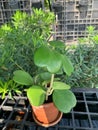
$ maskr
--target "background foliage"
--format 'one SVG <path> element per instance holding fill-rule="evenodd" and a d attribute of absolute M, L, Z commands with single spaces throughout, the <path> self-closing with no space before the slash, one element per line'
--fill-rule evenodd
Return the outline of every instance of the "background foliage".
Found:
<path fill-rule="evenodd" d="M 36 69 L 34 66 L 33 59 L 33 55 L 34 51 L 39 44 L 43 44 L 43 40 L 44 42 L 50 36 L 51 32 L 51 25 L 54 21 L 54 17 L 55 18 L 53 13 L 49 12 L 48 13 L 40 9 L 33 9 L 33 11 L 32 15 L 27 14 L 24 12 L 17 11 L 12 18 L 11 23 L 7 24 L 4 24 L 0 29 L 0 79 L 5 80 L 9 80 L 11 77 L 14 70 L 19 69 L 23 69 L 27 71 L 32 75 L 35 71 Z"/>
<path fill-rule="evenodd" d="M 70 58 L 72 62 L 74 67 L 74 71 L 72 75 L 69 77 L 65 76 L 67 77 L 62 76 L 62 79 L 66 81 L 66 79 L 68 83 L 73 87 L 92 87 L 90 88 L 98 87 L 98 32 L 96 32 L 94 27 L 92 26 L 88 26 L 86 32 L 87 30 L 88 36 L 85 38 L 80 38 L 77 45 L 73 45 L 68 48 L 66 48 L 67 54 Z"/>

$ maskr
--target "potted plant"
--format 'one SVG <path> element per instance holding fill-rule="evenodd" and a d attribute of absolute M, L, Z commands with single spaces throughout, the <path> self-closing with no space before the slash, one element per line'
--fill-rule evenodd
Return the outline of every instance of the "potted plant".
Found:
<path fill-rule="evenodd" d="M 68 113 L 76 104 L 76 99 L 74 93 L 70 90 L 70 86 L 63 82 L 59 81 L 59 75 L 62 74 L 66 73 L 66 75 L 70 76 L 73 71 L 73 67 L 71 62 L 68 58 L 67 56 L 63 55 L 62 51 L 65 47 L 64 43 L 63 43 L 60 41 L 51 41 L 46 43 L 44 43 L 37 47 L 34 53 L 34 58 L 33 56 L 34 63 L 38 68 L 37 72 L 33 77 L 27 72 L 23 70 L 18 70 L 14 71 L 14 73 L 13 80 L 17 83 L 23 85 L 28 86 L 27 91 L 26 89 L 28 99 L 29 99 L 31 105 L 33 110 L 33 117 L 35 121 L 41 125 L 46 127 L 51 126 L 57 123 L 61 119 L 62 115 L 62 113 Z M 56 112 L 56 115 L 53 114 Z M 40 113 L 39 114 L 39 115 L 36 114 Z M 41 113 L 40 111 L 41 108 Z M 58 120 L 56 119 L 59 118 Z M 52 107 L 52 111 L 51 109 Z M 55 107 L 55 111 L 54 109 Z M 47 110 L 48 108 L 48 112 Z M 44 116 L 44 120 L 43 118 Z"/>
<path fill-rule="evenodd" d="M 14 71 L 17 69 L 20 69 L 25 70 L 29 72 L 32 72 L 36 70 L 36 68 L 34 68 L 32 57 L 33 57 L 34 46 L 37 46 L 39 42 L 40 41 L 44 39 L 42 38 L 48 39 L 48 38 L 50 35 L 51 29 L 50 25 L 53 24 L 55 18 L 53 13 L 51 12 L 47 12 L 41 9 L 34 9 L 34 7 L 32 10 L 32 14 L 31 15 L 26 13 L 26 12 L 19 11 L 19 10 L 14 13 L 10 22 L 8 23 L 3 24 L 0 28 L 0 98 L 1 102 L 5 99 L 10 100 L 11 104 L 13 104 L 13 101 L 17 102 L 17 96 L 23 96 L 23 94 L 21 94 L 21 89 L 22 91 L 24 86 L 23 86 L 16 84 L 12 79 L 11 81 L 13 72 Z M 18 113 L 24 113 L 23 111 L 19 110 Z M 33 66 L 32 69 L 30 68 L 29 67 L 29 66 Z"/>

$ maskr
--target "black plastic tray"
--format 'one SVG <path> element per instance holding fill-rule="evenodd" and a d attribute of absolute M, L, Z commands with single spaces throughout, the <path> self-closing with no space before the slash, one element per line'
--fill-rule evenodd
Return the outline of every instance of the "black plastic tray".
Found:
<path fill-rule="evenodd" d="M 46 128 L 39 126 L 35 123 L 32 117 L 32 114 L 30 105 L 27 99 L 27 97 L 23 96 L 17 96 L 13 98 L 16 100 L 12 100 L 7 97 L 3 100 L 0 99 L 0 130 L 98 130 L 98 90 L 96 89 L 73 89 L 73 91 L 75 94 L 77 99 L 77 103 L 76 107 L 72 109 L 70 113 L 66 114 L 64 114 L 62 120 L 56 125 L 52 127 Z"/>

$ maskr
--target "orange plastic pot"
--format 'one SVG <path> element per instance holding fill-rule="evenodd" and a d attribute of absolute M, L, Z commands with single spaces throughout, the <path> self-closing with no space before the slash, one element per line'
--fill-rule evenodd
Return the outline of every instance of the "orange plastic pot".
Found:
<path fill-rule="evenodd" d="M 45 104 L 44 104 L 40 106 L 36 107 L 37 106 L 32 106 L 33 112 L 33 117 L 36 123 L 42 126 L 47 127 L 52 126 L 56 124 L 61 120 L 62 116 L 62 112 L 61 112 L 55 107 L 54 103 L 47 103 Z"/>

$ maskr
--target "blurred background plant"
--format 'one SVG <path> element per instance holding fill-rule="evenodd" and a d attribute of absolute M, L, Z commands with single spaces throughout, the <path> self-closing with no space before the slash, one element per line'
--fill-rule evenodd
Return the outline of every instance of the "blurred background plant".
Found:
<path fill-rule="evenodd" d="M 77 45 L 74 45 L 74 44 L 68 47 L 66 47 L 66 51 L 68 56 L 71 60 L 73 64 L 74 68 L 74 70 L 73 74 L 69 77 L 68 76 L 64 77 L 62 74 L 62 80 L 65 81 L 67 80 L 67 84 L 68 83 L 73 87 L 88 87 L 93 88 L 98 87 L 98 32 L 95 31 L 93 26 L 88 26 L 86 32 L 87 30 L 88 36 L 84 38 L 80 38 Z"/>
<path fill-rule="evenodd" d="M 33 53 L 37 46 L 38 46 L 41 44 L 43 44 L 43 41 L 47 40 L 49 37 L 51 33 L 52 29 L 51 25 L 53 24 L 55 17 L 53 13 L 44 11 L 41 9 L 33 9 L 32 14 L 33 15 L 30 15 L 24 12 L 18 11 L 13 15 L 11 22 L 0 27 L 0 79 L 2 79 L 4 81 L 8 81 L 11 77 L 13 73 L 13 71 L 17 69 L 21 69 L 26 71 L 30 73 L 32 75 L 36 70 L 35 66 L 34 68 L 33 57 Z M 32 65 L 32 69 L 31 67 Z"/>
<path fill-rule="evenodd" d="M 7 94 L 10 98 L 14 98 L 12 97 L 16 95 L 16 94 L 20 95 L 22 92 L 23 86 L 21 85 L 16 84 L 13 80 L 11 80 L 4 82 L 0 80 L 0 94 L 2 99 L 4 99 L 6 96 Z"/>

